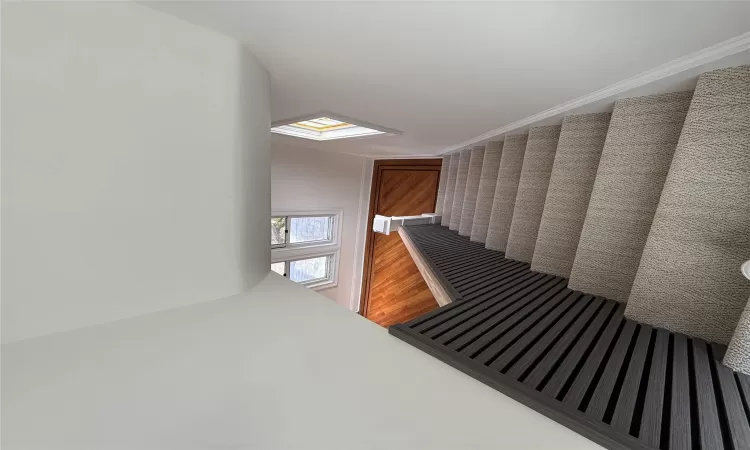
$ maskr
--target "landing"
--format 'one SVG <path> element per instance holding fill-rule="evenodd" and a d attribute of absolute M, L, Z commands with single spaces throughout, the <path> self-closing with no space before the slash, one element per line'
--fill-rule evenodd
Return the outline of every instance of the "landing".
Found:
<path fill-rule="evenodd" d="M 517 449 L 594 450 L 597 445 L 388 335 L 383 328 L 308 289 L 272 273 L 247 294 L 2 346 L 2 449 L 107 450 L 211 450 L 215 449 L 306 450 L 415 450 L 476 450 Z"/>

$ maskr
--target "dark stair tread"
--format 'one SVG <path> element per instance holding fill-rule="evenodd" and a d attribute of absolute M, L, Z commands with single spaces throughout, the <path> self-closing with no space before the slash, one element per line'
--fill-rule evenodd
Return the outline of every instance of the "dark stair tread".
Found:
<path fill-rule="evenodd" d="M 390 333 L 607 448 L 620 449 L 733 449 L 750 448 L 750 376 L 737 373 L 720 364 L 726 347 L 624 319 L 622 303 L 568 289 L 566 279 L 531 271 L 528 264 L 512 260 L 440 225 L 407 226 L 407 233 L 438 277 L 456 293 L 454 302 L 406 323 L 390 327 Z"/>

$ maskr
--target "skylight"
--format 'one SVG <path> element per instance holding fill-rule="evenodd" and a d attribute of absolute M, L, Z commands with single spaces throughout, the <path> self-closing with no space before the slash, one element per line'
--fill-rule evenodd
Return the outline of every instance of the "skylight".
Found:
<path fill-rule="evenodd" d="M 293 121 L 283 121 L 279 123 L 274 123 L 271 130 L 274 133 L 321 141 L 388 134 L 401 134 L 394 130 L 390 130 L 372 125 L 359 124 L 347 119 L 340 117 L 334 118 L 329 115 L 323 113 L 300 119 L 293 119 Z"/>

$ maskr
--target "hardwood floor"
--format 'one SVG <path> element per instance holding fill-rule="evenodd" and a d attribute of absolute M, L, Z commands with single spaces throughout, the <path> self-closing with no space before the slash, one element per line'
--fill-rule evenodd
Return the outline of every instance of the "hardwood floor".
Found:
<path fill-rule="evenodd" d="M 363 295 L 361 311 L 365 317 L 383 326 L 404 322 L 437 308 L 437 303 L 426 284 L 398 234 L 384 235 L 370 232 L 367 245 Z M 434 211 L 440 172 L 440 159 L 432 160 L 404 160 L 376 161 L 373 173 L 373 184 L 369 224 L 371 229 L 372 219 L 375 213 L 388 216 L 413 215 Z"/>
<path fill-rule="evenodd" d="M 426 284 L 398 234 L 394 233 L 390 235 L 375 235 L 374 256 L 369 303 L 366 317 L 379 324 L 386 327 L 398 323 L 402 323 L 436 308 L 437 303 Z"/>

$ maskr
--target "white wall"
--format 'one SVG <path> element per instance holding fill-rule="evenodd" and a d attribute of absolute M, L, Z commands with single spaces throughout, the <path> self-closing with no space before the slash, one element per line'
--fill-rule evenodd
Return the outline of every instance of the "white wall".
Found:
<path fill-rule="evenodd" d="M 392 336 L 385 329 L 276 274 L 271 274 L 247 294 L 51 336 L 3 345 L 2 383 L 3 409 L 2 450 L 31 449 L 80 450 L 203 450 L 210 449 L 309 450 L 520 449 L 593 450 L 600 446 Z"/>
<path fill-rule="evenodd" d="M 368 212 L 372 165 L 372 160 L 365 157 L 321 151 L 309 148 L 294 147 L 274 142 L 272 144 L 271 183 L 271 207 L 273 211 L 297 211 L 343 209 L 343 217 L 338 282 L 337 286 L 319 292 L 355 312 L 358 308 L 361 286 L 366 222 Z"/>
<path fill-rule="evenodd" d="M 249 289 L 267 274 L 270 256 L 269 97 L 266 70 L 234 40 L 131 2 L 37 2 L 7 3 L 3 6 L 2 129 L 2 341 L 7 342 L 143 314 L 172 307 L 225 297 Z"/>

